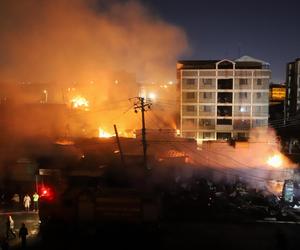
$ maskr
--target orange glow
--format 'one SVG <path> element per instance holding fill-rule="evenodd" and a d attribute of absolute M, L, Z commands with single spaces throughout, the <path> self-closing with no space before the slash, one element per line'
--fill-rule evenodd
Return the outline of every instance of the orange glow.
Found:
<path fill-rule="evenodd" d="M 99 132 L 98 137 L 101 138 L 108 138 L 113 137 L 113 135 L 105 131 L 100 127 L 99 128 Z"/>
<path fill-rule="evenodd" d="M 270 157 L 269 157 L 267 161 L 267 163 L 271 166 L 275 168 L 278 168 L 282 166 L 283 161 L 281 156 L 279 155 L 274 155 Z"/>
<path fill-rule="evenodd" d="M 59 139 L 55 141 L 55 144 L 62 145 L 74 145 L 74 141 L 72 141 L 67 139 L 61 138 L 63 139 Z"/>
<path fill-rule="evenodd" d="M 270 191 L 276 194 L 281 194 L 283 189 L 284 182 L 282 181 L 271 181 L 268 183 L 268 187 Z"/>
<path fill-rule="evenodd" d="M 78 109 L 76 108 L 80 109 L 83 109 L 87 111 L 89 106 L 89 103 L 87 99 L 81 96 L 75 96 L 75 97 L 71 99 L 71 103 L 73 108 Z"/>
<path fill-rule="evenodd" d="M 179 136 L 180 136 L 180 130 L 178 129 L 176 129 L 176 135 Z"/>

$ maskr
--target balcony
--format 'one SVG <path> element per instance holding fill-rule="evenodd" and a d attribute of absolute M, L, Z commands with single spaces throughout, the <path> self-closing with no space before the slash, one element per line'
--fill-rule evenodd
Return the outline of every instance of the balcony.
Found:
<path fill-rule="evenodd" d="M 253 103 L 258 103 L 267 104 L 269 101 L 269 93 L 267 92 L 257 92 L 253 93 Z"/>
<path fill-rule="evenodd" d="M 249 106 L 234 106 L 234 116 L 243 117 L 245 117 L 250 116 L 251 112 L 251 107 Z"/>
<path fill-rule="evenodd" d="M 217 116 L 230 117 L 232 116 L 232 106 L 217 106 Z"/>
<path fill-rule="evenodd" d="M 214 92 L 200 92 L 199 95 L 199 103 L 215 103 L 216 93 Z"/>
<path fill-rule="evenodd" d="M 215 129 L 215 120 L 213 119 L 200 119 L 199 122 L 199 129 Z"/>
<path fill-rule="evenodd" d="M 269 113 L 269 111 L 268 106 L 253 106 L 253 108 L 252 115 L 258 117 L 267 117 Z"/>
<path fill-rule="evenodd" d="M 183 92 L 182 95 L 182 102 L 185 103 L 196 103 L 197 101 L 197 93 L 195 92 Z"/>
<path fill-rule="evenodd" d="M 197 79 L 193 78 L 183 78 L 182 81 L 182 89 L 197 89 Z"/>
<path fill-rule="evenodd" d="M 221 77 L 233 77 L 234 73 L 233 75 L 233 70 L 218 70 L 217 73 L 218 71 L 218 76 Z"/>
<path fill-rule="evenodd" d="M 223 92 L 219 92 L 218 95 L 218 103 L 230 103 L 231 105 L 232 101 L 232 95 L 233 97 L 232 93 L 225 92 L 221 93 Z"/>
<path fill-rule="evenodd" d="M 269 80 L 267 79 L 254 79 L 253 88 L 253 89 L 257 89 L 268 90 L 269 88 Z"/>
<path fill-rule="evenodd" d="M 233 80 L 232 78 L 230 79 L 218 79 L 218 89 L 233 89 Z"/>
<path fill-rule="evenodd" d="M 196 116 L 197 114 L 197 106 L 195 105 L 183 105 L 182 108 L 182 115 L 185 116 Z"/>
<path fill-rule="evenodd" d="M 251 126 L 250 124 L 250 120 L 244 120 L 240 119 L 238 120 L 234 120 L 233 127 L 236 130 L 249 130 Z"/>
<path fill-rule="evenodd" d="M 235 81 L 235 89 L 251 89 L 251 79 L 243 78 L 236 78 Z"/>
<path fill-rule="evenodd" d="M 198 120 L 194 119 L 182 119 L 182 130 L 193 130 L 197 129 L 197 123 L 196 121 Z"/>
<path fill-rule="evenodd" d="M 199 116 L 214 116 L 215 114 L 215 106 L 213 105 L 202 105 L 200 106 L 199 107 Z"/>
<path fill-rule="evenodd" d="M 251 92 L 238 92 L 240 93 L 235 93 L 234 96 L 235 104 L 250 104 L 251 102 Z"/>
<path fill-rule="evenodd" d="M 215 89 L 216 87 L 216 81 L 215 79 L 203 78 L 201 79 L 199 79 L 199 89 Z"/>

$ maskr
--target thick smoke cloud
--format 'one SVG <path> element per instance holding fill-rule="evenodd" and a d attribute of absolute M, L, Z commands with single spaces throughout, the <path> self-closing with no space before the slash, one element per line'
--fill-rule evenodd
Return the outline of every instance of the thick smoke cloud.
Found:
<path fill-rule="evenodd" d="M 113 123 L 117 123 L 120 129 L 140 128 L 140 122 L 134 113 L 127 111 L 132 104 L 127 99 L 139 95 L 139 82 L 165 82 L 176 78 L 175 63 L 178 56 L 188 49 L 186 36 L 183 30 L 178 27 L 164 21 L 150 11 L 138 1 L 70 0 L 0 0 L 0 81 L 12 86 L 7 87 L 0 95 L 1 100 L 16 100 L 20 103 L 36 103 L 45 102 L 45 88 L 47 92 L 47 103 L 64 103 L 68 105 L 74 96 L 83 96 L 89 101 L 91 113 L 85 115 L 85 117 L 73 116 L 67 119 L 53 118 L 62 131 L 69 125 L 72 135 L 74 130 L 96 130 L 100 126 L 113 133 Z M 38 131 L 31 124 L 39 124 L 41 119 L 37 117 L 37 121 L 27 123 L 27 127 L 22 129 L 22 133 L 32 134 L 31 130 Z M 20 82 L 26 83 L 40 83 L 31 87 L 29 84 L 20 87 Z M 34 93 L 39 92 L 38 96 L 31 95 L 30 88 L 36 88 Z"/>
<path fill-rule="evenodd" d="M 10 0 L 1 0 L 0 5 L 0 52 L 1 56 L 0 63 L 1 81 L 65 82 L 84 82 L 101 79 L 101 74 L 110 70 L 123 70 L 136 73 L 139 81 L 168 80 L 175 75 L 175 66 L 176 59 L 187 47 L 186 35 L 180 28 L 165 22 L 158 17 L 153 15 L 137 1 L 109 1 L 109 5 L 105 1 L 85 0 L 28 0 L 24 1 Z"/>

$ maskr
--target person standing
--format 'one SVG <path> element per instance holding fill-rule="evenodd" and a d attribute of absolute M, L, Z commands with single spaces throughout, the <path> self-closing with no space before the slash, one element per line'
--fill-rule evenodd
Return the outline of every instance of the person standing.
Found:
<path fill-rule="evenodd" d="M 13 208 L 16 209 L 20 209 L 20 198 L 19 194 L 15 193 L 12 198 L 11 201 L 12 199 L 13 204 Z"/>
<path fill-rule="evenodd" d="M 16 238 L 16 235 L 14 231 L 14 221 L 11 216 L 12 215 L 8 215 L 6 223 L 6 238 L 9 239 L 9 237 L 10 233 L 13 237 L 14 238 Z"/>
<path fill-rule="evenodd" d="M 27 239 L 28 231 L 25 225 L 25 223 L 22 223 L 22 225 L 19 231 L 19 238 L 21 238 L 21 242 L 22 248 L 25 248 L 26 247 L 26 243 Z"/>
<path fill-rule="evenodd" d="M 24 205 L 26 211 L 28 212 L 30 208 L 31 199 L 29 195 L 27 194 L 26 194 L 23 201 Z"/>
<path fill-rule="evenodd" d="M 38 206 L 39 196 L 36 191 L 33 195 L 33 201 L 34 207 L 34 211 L 38 211 Z"/>

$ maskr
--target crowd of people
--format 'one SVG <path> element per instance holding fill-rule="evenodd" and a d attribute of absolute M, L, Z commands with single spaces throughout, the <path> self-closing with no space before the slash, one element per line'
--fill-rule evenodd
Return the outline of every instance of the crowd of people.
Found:
<path fill-rule="evenodd" d="M 26 223 L 22 223 L 20 228 L 16 229 L 14 220 L 12 214 L 7 214 L 10 213 L 22 211 L 26 213 L 32 211 L 37 212 L 38 208 L 39 196 L 37 192 L 35 192 L 30 196 L 27 192 L 24 196 L 17 193 L 8 194 L 4 192 L 1 192 L 0 197 L 0 210 L 6 214 L 5 231 L 3 235 L 0 235 L 0 250 L 8 250 L 10 247 L 10 241 L 19 238 L 20 240 L 21 246 L 23 249 L 26 248 L 26 243 L 28 234 L 28 230 L 25 224 Z"/>
<path fill-rule="evenodd" d="M 38 211 L 38 206 L 39 196 L 37 192 L 35 192 L 30 196 L 27 192 L 23 197 L 17 193 L 11 194 L 13 195 L 8 195 L 3 192 L 2 191 L 0 205 L 0 210 L 5 211 L 5 210 L 16 211 L 24 210 L 28 212 L 32 210 L 36 212 Z"/>
<path fill-rule="evenodd" d="M 5 236 L 2 236 L 0 239 L 0 246 L 2 250 L 8 250 L 10 246 L 9 241 L 17 238 L 17 234 L 15 230 L 15 224 L 13 219 L 11 215 L 7 215 L 6 221 L 6 225 Z M 27 242 L 28 230 L 24 223 L 23 222 L 19 230 L 18 231 L 18 239 L 19 237 L 21 241 L 21 245 L 22 249 L 26 248 Z"/>

